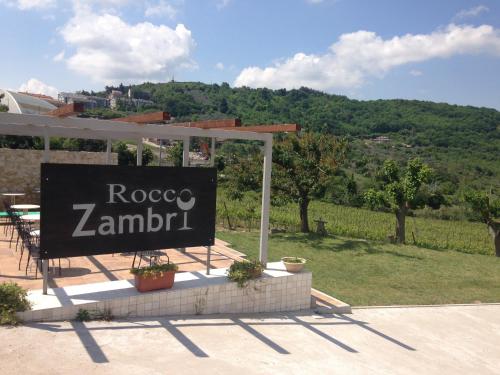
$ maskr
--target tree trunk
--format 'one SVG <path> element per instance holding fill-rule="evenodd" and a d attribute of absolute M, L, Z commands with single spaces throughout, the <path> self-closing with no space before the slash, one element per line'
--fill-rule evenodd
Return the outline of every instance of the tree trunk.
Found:
<path fill-rule="evenodd" d="M 405 243 L 405 222 L 407 210 L 406 207 L 399 207 L 396 211 L 396 241 L 399 243 Z"/>
<path fill-rule="evenodd" d="M 306 199 L 301 199 L 299 202 L 300 212 L 301 228 L 301 232 L 304 233 L 309 233 L 310 229 L 309 230 L 308 215 L 308 207 L 309 201 L 306 197 Z"/>
<path fill-rule="evenodd" d="M 494 242 L 495 249 L 495 253 L 497 257 L 500 257 L 500 223 L 494 222 L 488 224 L 488 227 L 491 234 L 493 238 Z"/>

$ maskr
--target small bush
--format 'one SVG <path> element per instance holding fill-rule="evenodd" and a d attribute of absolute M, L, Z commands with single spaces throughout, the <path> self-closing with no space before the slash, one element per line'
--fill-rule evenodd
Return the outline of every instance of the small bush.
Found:
<path fill-rule="evenodd" d="M 89 321 L 91 320 L 91 316 L 89 311 L 85 309 L 79 309 L 76 315 L 75 319 L 82 322 Z"/>
<path fill-rule="evenodd" d="M 173 263 L 165 263 L 161 264 L 157 263 L 150 266 L 147 266 L 139 268 L 133 268 L 129 271 L 135 275 L 147 277 L 151 277 L 155 278 L 157 277 L 161 277 L 164 272 L 171 271 L 178 271 L 178 266 Z"/>
<path fill-rule="evenodd" d="M 15 313 L 31 309 L 31 304 L 27 298 L 27 291 L 16 283 L 11 282 L 8 282 L 0 284 L 0 325 L 14 325 L 20 322 Z"/>
<path fill-rule="evenodd" d="M 294 257 L 283 257 L 282 260 L 283 262 L 290 263 L 297 263 L 295 264 L 305 263 L 305 260 L 302 258 L 296 257 L 296 256 Z"/>
<path fill-rule="evenodd" d="M 228 271 L 228 278 L 232 281 L 237 282 L 238 286 L 242 287 L 246 286 L 249 280 L 254 279 L 260 277 L 264 269 L 264 265 L 260 262 L 256 260 L 245 260 L 243 261 L 235 261 L 230 267 Z"/>
<path fill-rule="evenodd" d="M 113 320 L 114 317 L 110 309 L 98 310 L 91 311 L 84 309 L 79 309 L 77 314 L 75 318 L 78 321 L 85 322 L 95 320 L 100 320 L 109 321 Z"/>

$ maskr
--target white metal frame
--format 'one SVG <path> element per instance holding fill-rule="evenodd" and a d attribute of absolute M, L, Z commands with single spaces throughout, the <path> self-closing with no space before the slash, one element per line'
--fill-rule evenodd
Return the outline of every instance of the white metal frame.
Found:
<path fill-rule="evenodd" d="M 44 137 L 44 148 L 43 161 L 47 163 L 50 159 L 50 137 L 60 137 L 107 140 L 106 150 L 108 163 L 110 162 L 111 140 L 124 140 L 137 139 L 137 165 L 142 165 L 142 138 L 152 138 L 178 140 L 183 141 L 183 166 L 189 166 L 189 153 L 190 137 L 203 137 L 211 139 L 211 157 L 210 164 L 213 165 L 215 153 L 215 140 L 229 140 L 233 139 L 262 141 L 264 145 L 264 155 L 261 218 L 259 259 L 266 265 L 268 256 L 269 211 L 270 207 L 270 189 L 272 162 L 272 145 L 273 137 L 271 133 L 264 133 L 224 130 L 149 124 L 138 124 L 118 121 L 78 118 L 61 118 L 49 116 L 5 113 L 0 113 L 0 134 L 7 135 L 30 136 Z M 43 267 L 44 273 L 44 293 L 47 288 L 45 275 L 48 268 L 48 262 L 44 261 Z"/>

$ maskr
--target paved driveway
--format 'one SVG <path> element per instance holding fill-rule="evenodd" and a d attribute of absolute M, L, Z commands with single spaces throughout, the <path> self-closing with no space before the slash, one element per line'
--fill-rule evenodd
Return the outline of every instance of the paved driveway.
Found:
<path fill-rule="evenodd" d="M 93 374 L 223 374 L 227 373 L 258 374 L 500 374 L 500 304 L 444 307 L 355 309 L 352 315 L 316 315 L 312 313 L 239 316 L 195 317 L 188 319 L 154 319 L 88 323 L 66 322 L 32 324 L 16 328 L 0 328 L 0 361 L 2 374 Z"/>

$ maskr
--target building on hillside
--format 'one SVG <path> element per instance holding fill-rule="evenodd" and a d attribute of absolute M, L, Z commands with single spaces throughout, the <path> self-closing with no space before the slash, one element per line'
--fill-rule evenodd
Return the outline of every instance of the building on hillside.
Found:
<path fill-rule="evenodd" d="M 124 106 L 127 110 L 135 110 L 148 105 L 154 105 L 154 102 L 149 100 L 131 98 L 130 89 L 128 95 L 124 95 L 120 90 L 114 90 L 105 97 L 87 95 L 80 93 L 63 92 L 59 93 L 58 98 L 59 101 L 64 104 L 79 103 L 83 103 L 85 110 L 101 108 L 110 108 L 114 110 Z"/>
<path fill-rule="evenodd" d="M 15 91 L 0 89 L 0 94 L 4 96 L 0 99 L 0 103 L 8 107 L 8 113 L 27 114 L 43 114 L 58 108 L 47 100 L 41 98 L 37 95 L 22 93 L 15 92 Z M 53 98 L 49 97 L 48 98 L 53 100 Z"/>
<path fill-rule="evenodd" d="M 133 98 L 131 90 L 130 88 L 126 97 L 121 91 L 117 90 L 112 90 L 108 97 L 110 104 L 110 108 L 115 109 L 119 108 L 121 106 L 127 109 L 131 109 L 136 110 L 142 107 L 149 105 L 154 105 L 154 102 L 150 100 L 140 99 Z"/>
<path fill-rule="evenodd" d="M 375 138 L 372 141 L 376 143 L 385 143 L 390 141 L 390 138 L 386 136 L 379 136 Z"/>
<path fill-rule="evenodd" d="M 88 110 L 100 108 L 110 108 L 109 99 L 101 97 L 95 96 L 91 96 L 78 93 L 62 92 L 58 96 L 58 100 L 64 104 L 81 103 L 83 104 L 85 109 Z"/>

